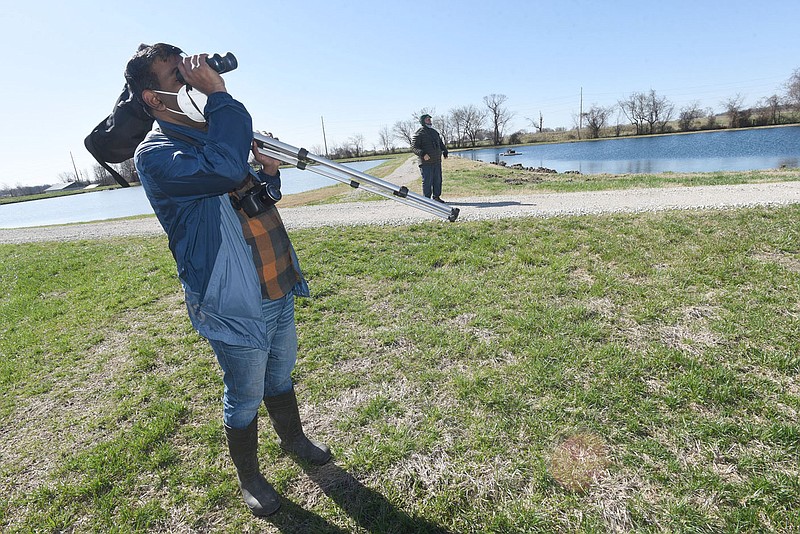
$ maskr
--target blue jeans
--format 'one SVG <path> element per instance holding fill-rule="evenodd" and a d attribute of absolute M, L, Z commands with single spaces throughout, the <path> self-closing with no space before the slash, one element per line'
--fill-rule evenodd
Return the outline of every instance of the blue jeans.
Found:
<path fill-rule="evenodd" d="M 442 170 L 441 163 L 428 165 L 419 165 L 422 177 L 422 181 L 423 195 L 428 198 L 441 196 L 442 186 Z"/>
<path fill-rule="evenodd" d="M 297 339 L 294 310 L 294 293 L 289 294 L 276 300 L 263 300 L 262 306 L 268 351 L 250 347 L 230 345 L 216 340 L 209 340 L 223 372 L 224 393 L 223 398 L 223 420 L 226 425 L 233 428 L 246 428 L 256 416 L 261 402 L 265 396 L 275 396 L 289 392 L 293 387 L 291 374 L 296 362 L 297 350 Z"/>

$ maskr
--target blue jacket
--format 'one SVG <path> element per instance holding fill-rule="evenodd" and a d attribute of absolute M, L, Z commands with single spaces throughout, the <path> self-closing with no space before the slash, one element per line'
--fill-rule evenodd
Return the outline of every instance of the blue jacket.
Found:
<path fill-rule="evenodd" d="M 251 171 L 248 162 L 253 133 L 251 117 L 243 105 L 226 93 L 219 92 L 210 95 L 205 110 L 208 122 L 207 132 L 171 123 L 158 123 L 162 131 L 152 130 L 137 149 L 134 158 L 138 174 L 150 202 L 167 236 L 185 294 L 189 317 L 194 327 L 202 336 L 232 344 L 267 349 L 262 315 L 260 282 L 252 258 L 252 253 L 244 238 L 240 221 L 229 200 L 228 192 L 239 186 Z M 301 274 L 301 280 L 292 291 L 299 296 L 309 296 L 307 283 Z M 293 249 L 294 266 L 301 272 Z M 167 137 L 163 131 L 177 135 Z"/>

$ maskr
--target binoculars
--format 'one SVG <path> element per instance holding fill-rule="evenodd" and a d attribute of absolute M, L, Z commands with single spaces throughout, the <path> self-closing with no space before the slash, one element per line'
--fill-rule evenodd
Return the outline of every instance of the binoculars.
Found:
<path fill-rule="evenodd" d="M 238 67 L 238 61 L 232 53 L 228 52 L 226 55 L 222 56 L 215 54 L 206 58 L 206 62 L 212 69 L 221 74 L 234 70 Z M 177 80 L 184 84 L 186 83 L 180 72 L 177 72 Z"/>

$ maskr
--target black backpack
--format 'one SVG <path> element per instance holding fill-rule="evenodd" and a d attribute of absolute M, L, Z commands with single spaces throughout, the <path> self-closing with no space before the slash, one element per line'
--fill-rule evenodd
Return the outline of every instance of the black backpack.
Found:
<path fill-rule="evenodd" d="M 97 125 L 94 129 L 85 139 L 84 143 L 87 149 L 103 168 L 107 170 L 122 187 L 129 187 L 129 183 L 115 170 L 108 163 L 121 163 L 133 157 L 136 148 L 153 126 L 154 119 L 147 114 L 141 102 L 135 97 L 127 82 L 120 96 L 117 100 L 111 114 Z"/>

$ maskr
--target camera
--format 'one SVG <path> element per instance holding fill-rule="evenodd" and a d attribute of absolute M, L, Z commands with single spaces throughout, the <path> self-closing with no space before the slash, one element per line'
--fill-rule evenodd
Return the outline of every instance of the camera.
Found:
<path fill-rule="evenodd" d="M 251 218 L 259 215 L 265 212 L 282 198 L 281 190 L 277 185 L 270 183 L 262 183 L 249 189 L 238 198 L 234 195 L 231 195 L 231 203 L 235 209 L 244 211 L 247 216 Z"/>
<path fill-rule="evenodd" d="M 219 54 L 215 54 L 206 58 L 206 62 L 212 69 L 221 74 L 234 70 L 238 67 L 238 61 L 232 53 L 228 52 L 225 56 L 220 56 Z M 179 71 L 177 74 L 178 81 L 184 84 L 186 83 Z"/>

